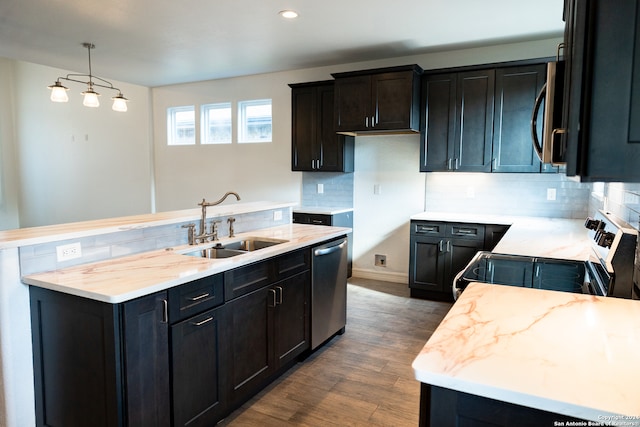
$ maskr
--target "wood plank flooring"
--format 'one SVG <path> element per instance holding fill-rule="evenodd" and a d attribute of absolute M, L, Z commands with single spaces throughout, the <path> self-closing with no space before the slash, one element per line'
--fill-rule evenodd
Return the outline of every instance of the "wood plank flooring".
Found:
<path fill-rule="evenodd" d="M 346 331 L 344 335 L 335 337 L 301 363 L 296 364 L 293 368 L 220 423 L 219 426 L 245 427 L 318 426 L 417 426 L 419 410 L 419 383 L 414 379 L 411 363 L 451 306 L 449 303 L 411 299 L 406 285 L 365 279 L 351 278 L 348 285 Z"/>

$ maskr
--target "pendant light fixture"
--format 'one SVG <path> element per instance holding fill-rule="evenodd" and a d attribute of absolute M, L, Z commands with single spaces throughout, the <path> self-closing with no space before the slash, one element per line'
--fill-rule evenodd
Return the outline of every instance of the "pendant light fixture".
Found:
<path fill-rule="evenodd" d="M 84 96 L 83 105 L 94 108 L 99 106 L 99 98 L 100 94 L 94 90 L 93 86 L 118 91 L 117 95 L 111 98 L 113 101 L 112 110 L 119 112 L 126 112 L 128 99 L 124 97 L 120 89 L 114 87 L 112 83 L 106 80 L 92 74 L 91 59 L 91 49 L 95 49 L 95 45 L 91 43 L 83 43 L 82 46 L 86 48 L 88 52 L 89 74 L 67 74 L 66 77 L 58 77 L 54 84 L 47 87 L 51 90 L 51 101 L 56 102 L 68 102 L 68 97 L 66 93 L 69 89 L 61 84 L 60 80 L 82 83 L 87 85 L 87 89 L 81 94 Z M 80 77 L 88 78 L 88 81 L 78 80 Z"/>

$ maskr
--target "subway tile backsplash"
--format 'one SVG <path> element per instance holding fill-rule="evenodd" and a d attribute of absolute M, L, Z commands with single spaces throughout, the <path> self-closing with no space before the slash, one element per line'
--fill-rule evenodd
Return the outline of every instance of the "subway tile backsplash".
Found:
<path fill-rule="evenodd" d="M 457 173 L 430 173 L 426 175 L 425 211 L 459 212 L 504 215 L 564 218 L 585 218 L 588 212 L 591 185 L 569 180 L 562 174 L 531 174 Z M 555 192 L 555 200 L 548 200 L 553 198 Z"/>
<path fill-rule="evenodd" d="M 80 238 L 35 245 L 19 247 L 21 275 L 25 275 L 120 257 L 168 247 L 187 244 L 187 230 L 181 227 L 188 222 L 143 228 Z M 291 223 L 292 209 L 286 208 L 248 213 L 234 216 L 235 220 L 234 227 L 236 233 L 246 232 L 258 229 Z M 82 257 L 64 262 L 57 262 L 56 246 L 67 244 L 81 242 Z M 219 237 L 226 237 L 230 234 L 226 216 L 214 218 L 221 221 L 219 225 Z M 283 211 L 281 220 L 273 220 L 275 210 Z M 207 220 L 208 227 L 212 218 Z"/>
<path fill-rule="evenodd" d="M 591 204 L 594 208 L 608 210 L 637 229 L 640 229 L 640 183 L 608 183 L 597 186 L 599 191 L 592 196 Z"/>
<path fill-rule="evenodd" d="M 301 205 L 309 207 L 353 207 L 354 181 L 354 173 L 348 173 L 310 172 L 303 172 Z M 318 193 L 318 184 L 323 185 L 323 193 Z"/>

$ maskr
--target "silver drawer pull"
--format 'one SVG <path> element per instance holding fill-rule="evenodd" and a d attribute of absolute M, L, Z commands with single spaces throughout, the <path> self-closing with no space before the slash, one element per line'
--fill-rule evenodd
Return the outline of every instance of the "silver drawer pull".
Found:
<path fill-rule="evenodd" d="M 210 322 L 215 318 L 212 316 L 209 317 L 199 322 L 190 322 L 191 325 L 198 327 Z"/>
<path fill-rule="evenodd" d="M 466 234 L 464 235 L 472 234 L 476 234 L 476 230 L 470 229 L 459 229 L 457 232 L 457 234 Z"/>
<path fill-rule="evenodd" d="M 205 298 L 209 296 L 211 294 L 207 293 L 206 293 L 199 295 L 199 296 L 187 298 L 191 301 L 197 301 Z"/>
<path fill-rule="evenodd" d="M 321 220 L 314 220 L 316 219 L 312 220 L 313 225 L 314 224 L 317 224 L 322 225 L 323 223 L 323 221 Z"/>
<path fill-rule="evenodd" d="M 423 231 L 430 232 L 437 231 L 437 228 L 433 226 L 428 227 L 422 226 L 420 226 L 419 229 L 419 231 Z"/>

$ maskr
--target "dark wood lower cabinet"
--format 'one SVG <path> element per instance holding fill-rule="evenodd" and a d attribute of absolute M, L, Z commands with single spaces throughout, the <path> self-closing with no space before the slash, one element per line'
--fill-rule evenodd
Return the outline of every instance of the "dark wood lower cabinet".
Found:
<path fill-rule="evenodd" d="M 587 425 L 586 421 L 559 414 L 487 398 L 421 383 L 420 414 L 419 427 L 533 427 L 563 425 L 571 421 L 575 422 L 579 425 Z"/>
<path fill-rule="evenodd" d="M 123 304 L 109 304 L 38 288 L 30 287 L 36 402 L 36 417 L 38 426 L 84 427 L 89 426 L 169 426 L 171 421 L 170 413 L 168 325 L 163 317 L 163 305 L 166 300 L 166 291 Z"/>
<path fill-rule="evenodd" d="M 227 304 L 229 319 L 227 323 L 229 339 L 228 344 L 229 399 L 231 407 L 237 407 L 258 391 L 282 369 L 286 369 L 300 355 L 310 347 L 309 308 L 310 276 L 307 270 L 238 298 Z"/>
<path fill-rule="evenodd" d="M 116 427 L 212 426 L 294 364 L 310 347 L 310 248 L 304 248 L 123 303 L 112 304 L 31 286 L 30 291 L 36 403 L 36 421 L 38 426 L 91 427 Z"/>
<path fill-rule="evenodd" d="M 226 409 L 224 394 L 224 365 L 221 357 L 224 353 L 221 348 L 221 325 L 225 307 L 219 307 L 188 319 L 171 326 L 171 341 L 172 353 L 171 370 L 173 377 L 172 385 L 173 405 L 173 426 L 212 426 L 223 417 Z"/>

